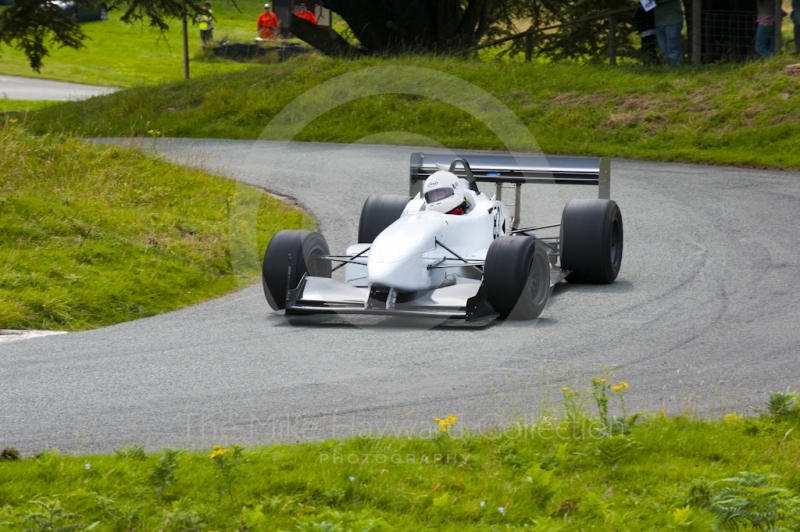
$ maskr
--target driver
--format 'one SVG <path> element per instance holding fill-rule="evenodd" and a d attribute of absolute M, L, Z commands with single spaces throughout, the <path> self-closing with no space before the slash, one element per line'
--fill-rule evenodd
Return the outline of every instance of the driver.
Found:
<path fill-rule="evenodd" d="M 441 212 L 446 214 L 459 215 L 466 214 L 469 207 L 469 201 L 465 198 L 459 178 L 454 174 L 450 172 L 441 170 L 434 173 L 426 179 L 423 188 L 423 196 L 427 205 L 427 209 Z"/>

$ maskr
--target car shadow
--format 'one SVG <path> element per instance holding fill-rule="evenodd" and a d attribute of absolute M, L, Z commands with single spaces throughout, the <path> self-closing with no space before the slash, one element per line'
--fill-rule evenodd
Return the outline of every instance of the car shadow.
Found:
<path fill-rule="evenodd" d="M 278 327 L 304 327 L 369 329 L 373 330 L 404 329 L 409 330 L 432 329 L 443 331 L 482 331 L 500 326 L 519 327 L 551 327 L 559 324 L 559 320 L 547 316 L 546 308 L 544 314 L 534 321 L 486 320 L 471 323 L 458 319 L 440 319 L 328 314 L 287 316 L 279 314 L 270 314 L 267 318 L 268 324 Z M 633 283 L 625 279 L 620 279 L 609 285 L 572 284 L 562 281 L 553 287 L 550 301 L 567 292 L 592 293 L 627 293 L 634 289 Z"/>

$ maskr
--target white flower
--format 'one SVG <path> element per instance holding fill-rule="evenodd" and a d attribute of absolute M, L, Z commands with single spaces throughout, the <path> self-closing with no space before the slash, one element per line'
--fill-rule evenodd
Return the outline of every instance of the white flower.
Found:
<path fill-rule="evenodd" d="M 351 476 L 350 475 L 349 479 L 352 483 L 355 479 L 355 477 Z"/>
<path fill-rule="evenodd" d="M 480 501 L 480 506 L 483 507 L 485 506 L 485 501 Z"/>
<path fill-rule="evenodd" d="M 505 511 L 504 507 L 499 507 L 498 509 L 499 513 L 504 514 Z"/>
<path fill-rule="evenodd" d="M 88 470 L 91 468 L 90 462 L 89 464 L 88 461 L 85 465 L 85 469 Z"/>

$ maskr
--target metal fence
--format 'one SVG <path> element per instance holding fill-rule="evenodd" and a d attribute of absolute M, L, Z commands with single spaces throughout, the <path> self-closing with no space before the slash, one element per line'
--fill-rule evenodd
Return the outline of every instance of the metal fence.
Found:
<path fill-rule="evenodd" d="M 699 34 L 700 41 L 699 62 L 705 64 L 723 60 L 740 61 L 755 54 L 755 36 L 757 25 L 756 12 L 728 11 L 701 11 Z M 693 53 L 698 54 L 694 41 L 695 35 L 690 15 L 689 26 L 689 32 L 693 45 Z"/>
<path fill-rule="evenodd" d="M 527 31 L 480 45 L 474 50 L 511 44 L 505 52 L 511 55 L 524 54 L 525 61 L 531 61 L 533 57 L 542 56 L 557 59 L 561 57 L 581 57 L 587 60 L 606 60 L 611 64 L 616 64 L 618 58 L 624 57 L 651 63 L 656 55 L 642 48 L 640 38 L 633 22 L 633 14 L 638 8 L 638 4 L 633 6 L 597 14 L 542 28 L 532 28 Z M 704 64 L 722 61 L 741 61 L 755 55 L 756 13 L 754 1 L 751 9 L 705 9 L 705 5 L 719 7 L 709 0 L 684 0 L 685 16 L 684 56 L 691 64 Z M 775 27 L 775 50 L 781 50 L 780 22 Z M 597 25 L 603 25 L 603 31 L 598 31 Z M 698 25 L 693 24 L 695 19 L 700 21 Z M 587 31 L 593 23 L 593 31 Z M 781 3 L 776 0 L 776 8 Z"/>

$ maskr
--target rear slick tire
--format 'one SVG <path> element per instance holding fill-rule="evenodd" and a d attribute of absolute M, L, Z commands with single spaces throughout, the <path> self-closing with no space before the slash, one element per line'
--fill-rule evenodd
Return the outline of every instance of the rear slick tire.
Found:
<path fill-rule="evenodd" d="M 373 243 L 375 238 L 395 221 L 399 219 L 405 209 L 411 198 L 407 196 L 393 195 L 372 195 L 365 201 L 361 212 L 358 231 L 358 243 Z"/>
<path fill-rule="evenodd" d="M 320 259 L 321 256 L 330 254 L 328 245 L 324 237 L 320 234 L 315 232 L 295 230 L 285 230 L 277 233 L 273 236 L 267 248 L 262 265 L 262 285 L 269 305 L 275 310 L 285 309 L 287 290 L 296 288 L 303 275 L 331 278 L 331 264 L 329 260 Z"/>
<path fill-rule="evenodd" d="M 573 199 L 567 203 L 562 214 L 561 231 L 561 268 L 571 271 L 566 280 L 571 283 L 609 284 L 613 282 L 618 275 L 621 265 L 623 250 L 623 225 L 621 212 L 617 204 L 611 200 L 589 199 Z"/>
<path fill-rule="evenodd" d="M 550 277 L 550 261 L 545 245 L 533 237 L 525 236 L 504 236 L 493 241 L 487 253 L 484 269 L 484 282 L 488 301 L 499 315 L 499 319 L 530 320 L 537 318 L 545 308 L 551 294 Z"/>

